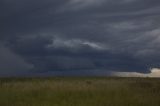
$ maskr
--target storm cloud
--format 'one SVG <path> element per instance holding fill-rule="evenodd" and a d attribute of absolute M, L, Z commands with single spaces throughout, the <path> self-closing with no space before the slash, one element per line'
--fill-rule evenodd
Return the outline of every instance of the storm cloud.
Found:
<path fill-rule="evenodd" d="M 134 72 L 147 73 L 149 72 L 148 67 L 159 67 L 160 59 L 160 1 L 154 0 L 44 0 L 35 1 L 37 0 L 0 0 L 0 13 L 1 11 L 0 20 L 1 24 L 0 39 L 0 75 L 3 75 L 4 72 L 8 74 L 12 73 L 17 74 L 21 70 L 25 70 L 24 73 L 28 73 L 28 75 L 37 74 L 41 73 L 42 75 L 50 72 L 54 75 L 58 73 L 70 75 L 70 74 L 81 75 L 101 75 L 105 73 L 107 75 L 112 71 Z"/>

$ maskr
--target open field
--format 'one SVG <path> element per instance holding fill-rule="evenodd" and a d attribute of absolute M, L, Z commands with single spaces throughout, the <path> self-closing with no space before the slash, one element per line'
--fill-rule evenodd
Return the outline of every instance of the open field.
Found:
<path fill-rule="evenodd" d="M 140 78 L 101 78 L 95 77 L 87 78 L 65 78 L 59 77 L 61 78 L 1 78 L 0 81 L 0 106 L 160 106 L 160 79 Z"/>

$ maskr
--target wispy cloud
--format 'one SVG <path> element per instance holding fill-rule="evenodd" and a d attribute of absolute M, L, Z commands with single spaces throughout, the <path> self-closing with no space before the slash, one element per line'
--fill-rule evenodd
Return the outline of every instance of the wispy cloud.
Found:
<path fill-rule="evenodd" d="M 54 38 L 53 41 L 53 43 L 48 45 L 47 47 L 52 48 L 62 48 L 60 47 L 64 48 L 77 49 L 79 49 L 84 47 L 88 47 L 96 50 L 107 50 L 108 48 L 104 45 L 100 43 L 87 41 L 87 40 L 74 39 L 70 39 L 66 40 L 68 39 Z"/>

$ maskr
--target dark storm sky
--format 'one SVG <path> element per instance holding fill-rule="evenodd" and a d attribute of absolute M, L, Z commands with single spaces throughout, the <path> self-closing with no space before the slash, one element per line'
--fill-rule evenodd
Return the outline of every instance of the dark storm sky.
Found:
<path fill-rule="evenodd" d="M 31 75 L 37 74 L 48 75 L 100 75 L 109 74 L 110 71 L 143 72 L 143 73 L 148 72 L 148 67 L 156 67 L 160 66 L 160 0 L 0 0 L 0 28 L 0 76 L 24 74 Z"/>

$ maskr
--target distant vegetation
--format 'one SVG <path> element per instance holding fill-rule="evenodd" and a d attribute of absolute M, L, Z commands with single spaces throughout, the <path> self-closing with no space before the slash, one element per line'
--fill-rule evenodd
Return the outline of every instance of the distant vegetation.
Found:
<path fill-rule="evenodd" d="M 160 106 L 160 79 L 140 78 L 27 78 L 20 79 L 12 78 L 3 78 L 5 79 L 0 79 L 0 106 Z"/>

